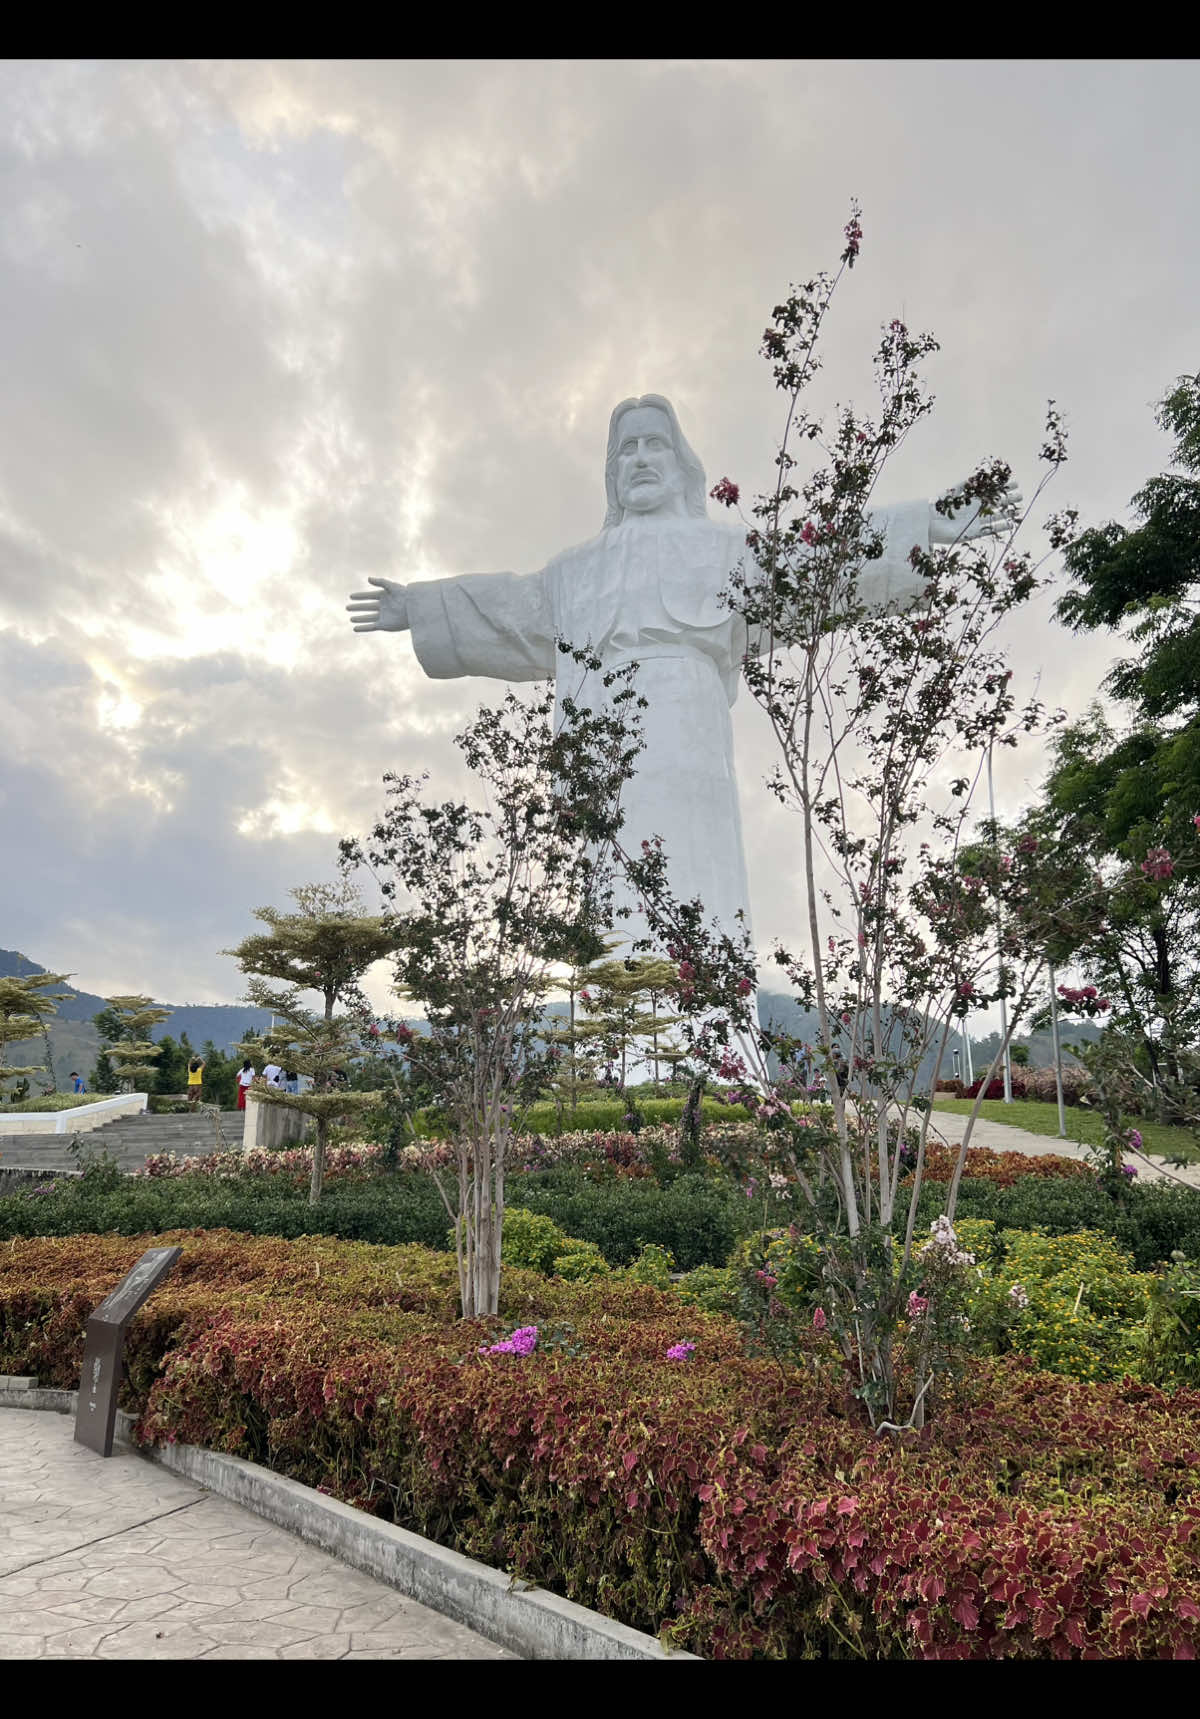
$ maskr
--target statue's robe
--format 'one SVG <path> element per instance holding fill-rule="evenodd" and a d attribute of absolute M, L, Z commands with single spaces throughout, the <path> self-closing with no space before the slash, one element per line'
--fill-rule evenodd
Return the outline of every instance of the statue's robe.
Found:
<path fill-rule="evenodd" d="M 558 677 L 558 694 L 586 702 L 596 691 L 580 684 L 580 669 L 556 650 L 556 639 L 591 648 L 607 668 L 635 659 L 641 666 L 636 685 L 649 706 L 642 714 L 645 744 L 621 799 L 626 818 L 621 840 L 628 849 L 655 835 L 662 837 L 672 891 L 681 900 L 696 898 L 731 932 L 750 927 L 749 898 L 730 716 L 748 643 L 745 623 L 718 600 L 736 566 L 746 561 L 745 529 L 698 518 L 632 518 L 557 556 L 541 572 L 465 575 L 408 586 L 409 623 L 418 660 L 431 678 L 482 676 L 514 683 Z M 908 559 L 914 545 L 928 550 L 930 507 L 921 501 L 874 514 L 872 522 L 885 538 L 884 556 L 865 565 L 859 580 L 859 600 L 880 608 L 908 600 L 923 588 Z"/>

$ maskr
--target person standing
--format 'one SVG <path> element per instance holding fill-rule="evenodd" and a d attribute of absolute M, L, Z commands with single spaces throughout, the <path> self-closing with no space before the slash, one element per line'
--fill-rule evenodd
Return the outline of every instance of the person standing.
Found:
<path fill-rule="evenodd" d="M 268 1086 L 277 1089 L 282 1089 L 284 1084 L 283 1070 L 280 1065 L 271 1060 L 264 1068 L 262 1072 L 263 1078 Z"/>
<path fill-rule="evenodd" d="M 202 1094 L 202 1088 L 204 1063 L 200 1057 L 193 1057 L 190 1061 L 188 1067 L 187 1093 L 189 1105 L 193 1106 L 199 1102 Z"/>
<path fill-rule="evenodd" d="M 256 1077 L 252 1061 L 246 1058 L 236 1078 L 238 1090 L 237 1101 L 237 1108 L 240 1112 L 245 1110 L 248 1089 Z"/>
<path fill-rule="evenodd" d="M 86 1094 L 87 1090 L 86 1082 L 82 1076 L 73 1070 L 70 1075 L 72 1083 L 72 1091 L 76 1094 Z"/>

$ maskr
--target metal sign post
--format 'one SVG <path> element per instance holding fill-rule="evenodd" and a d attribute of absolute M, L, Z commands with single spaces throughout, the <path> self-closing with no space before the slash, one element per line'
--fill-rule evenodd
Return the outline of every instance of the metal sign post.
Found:
<path fill-rule="evenodd" d="M 126 1330 L 143 1303 L 173 1267 L 182 1253 L 180 1246 L 147 1250 L 119 1286 L 94 1310 L 88 1321 L 74 1438 L 106 1458 L 112 1451 L 118 1391 L 123 1369 L 122 1353 Z"/>

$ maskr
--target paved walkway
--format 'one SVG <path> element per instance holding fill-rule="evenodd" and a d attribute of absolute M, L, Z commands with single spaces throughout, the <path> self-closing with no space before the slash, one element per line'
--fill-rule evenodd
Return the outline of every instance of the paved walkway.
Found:
<path fill-rule="evenodd" d="M 1079 1142 L 1039 1134 L 980 1116 L 972 1130 L 971 1144 L 999 1151 L 1017 1151 L 1030 1155 L 1053 1155 L 1086 1160 L 1087 1150 Z M 1137 1168 L 1139 1181 L 1174 1181 L 1200 1189 L 1200 1164 L 1192 1164 L 1180 1169 L 1167 1167 L 1154 1160 L 1130 1153 L 1126 1155 L 1125 1162 Z M 947 1143 L 960 1144 L 969 1117 L 945 1110 L 935 1104 L 931 1126 Z M 1068 1130 L 1070 1126 L 1070 1115 L 1068 1111 Z"/>
<path fill-rule="evenodd" d="M 47 1412 L 0 1408 L 0 1659 L 511 1659 L 516 1657 L 445 1617 L 348 1567 L 283 1530 L 128 1451 L 104 1459 L 73 1441 L 73 1417 Z"/>

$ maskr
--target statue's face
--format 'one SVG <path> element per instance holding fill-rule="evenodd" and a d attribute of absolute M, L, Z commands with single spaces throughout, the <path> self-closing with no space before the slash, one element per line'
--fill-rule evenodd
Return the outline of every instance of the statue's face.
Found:
<path fill-rule="evenodd" d="M 684 488 L 684 475 L 674 448 L 670 424 L 665 414 L 656 407 L 639 407 L 629 411 L 620 419 L 616 467 L 617 500 L 625 513 L 644 514 L 681 511 Z"/>

